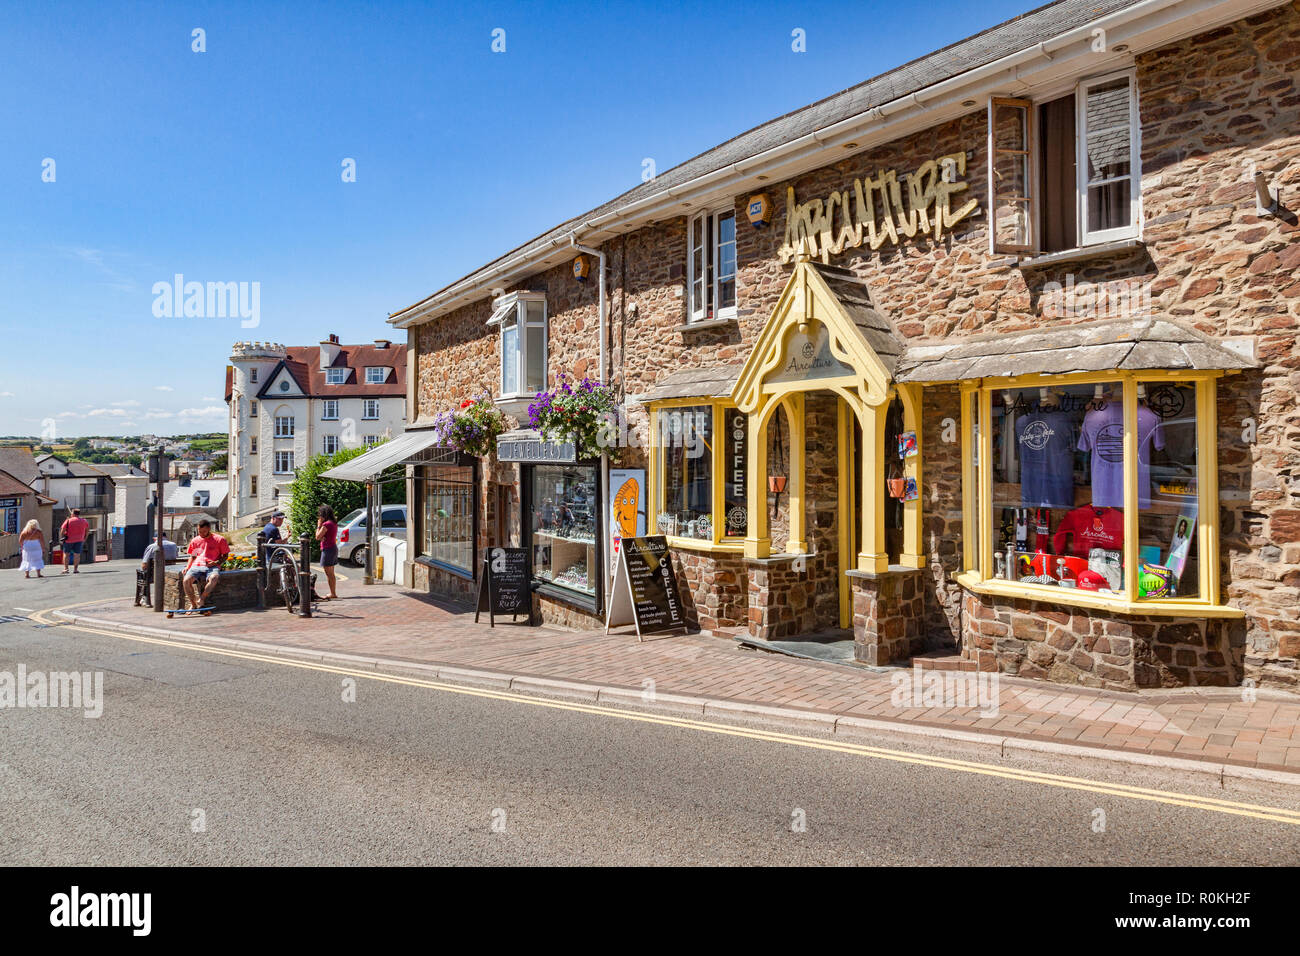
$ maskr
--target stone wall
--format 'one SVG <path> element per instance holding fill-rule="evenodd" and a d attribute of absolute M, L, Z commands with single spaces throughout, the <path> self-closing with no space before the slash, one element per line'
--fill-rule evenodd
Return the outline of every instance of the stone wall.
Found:
<path fill-rule="evenodd" d="M 850 573 L 853 602 L 854 659 L 869 665 L 878 666 L 905 660 L 925 650 L 924 616 L 925 610 L 924 576 L 921 570 L 893 569 L 878 575 L 855 571 Z"/>
<path fill-rule="evenodd" d="M 219 580 L 207 603 L 220 611 L 250 608 L 256 608 L 258 604 L 256 570 L 229 570 L 220 572 Z M 164 609 L 171 610 L 181 607 L 181 582 L 182 572 L 168 570 L 165 577 L 164 598 Z M 267 607 L 275 607 L 277 601 L 282 605 L 277 582 L 273 580 L 268 582 Z"/>
<path fill-rule="evenodd" d="M 701 552 L 679 548 L 672 551 L 673 564 L 687 619 L 692 625 L 708 631 L 724 627 L 744 627 L 748 620 L 748 603 L 744 557 L 734 553 Z"/>
<path fill-rule="evenodd" d="M 1226 686 L 1242 681 L 1245 645 L 1244 628 L 1241 621 L 1155 618 L 1111 615 L 1093 610 L 969 593 L 965 599 L 964 657 L 978 662 L 982 670 L 996 668 L 1011 674 L 1099 688 L 1124 689 L 1188 686 Z"/>
<path fill-rule="evenodd" d="M 457 604 L 470 608 L 475 606 L 478 593 L 478 583 L 472 578 L 467 578 L 446 569 L 421 560 L 415 560 L 412 565 L 413 585 L 414 589 L 423 591 Z"/>

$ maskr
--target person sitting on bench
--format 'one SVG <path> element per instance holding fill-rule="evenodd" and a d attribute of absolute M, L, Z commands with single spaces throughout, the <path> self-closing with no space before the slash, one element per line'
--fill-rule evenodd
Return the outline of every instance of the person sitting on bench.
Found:
<path fill-rule="evenodd" d="M 158 537 L 147 547 L 143 554 L 140 567 L 137 571 L 137 585 L 135 603 L 138 607 L 142 600 L 149 602 L 150 587 L 152 583 L 154 573 L 153 564 L 157 549 Z M 163 552 L 165 561 L 172 561 L 178 559 L 178 549 L 175 543 L 166 539 L 165 531 L 162 535 Z"/>
<path fill-rule="evenodd" d="M 187 552 L 190 557 L 183 575 L 184 596 L 189 598 L 193 610 L 207 606 L 208 599 L 218 583 L 220 563 L 230 552 L 229 545 L 223 537 L 212 533 L 210 521 L 203 519 L 198 526 L 198 536 L 190 541 Z M 202 584 L 202 594 L 198 596 L 197 587 Z"/>

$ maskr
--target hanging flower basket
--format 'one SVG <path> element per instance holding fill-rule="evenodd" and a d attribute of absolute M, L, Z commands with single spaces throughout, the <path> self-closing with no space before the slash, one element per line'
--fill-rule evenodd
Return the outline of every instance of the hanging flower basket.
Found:
<path fill-rule="evenodd" d="M 440 444 L 474 457 L 490 457 L 495 451 L 496 438 L 506 430 L 505 417 L 488 396 L 484 395 L 476 398 L 463 400 L 456 411 L 446 411 L 435 415 L 433 429 Z"/>
<path fill-rule="evenodd" d="M 618 439 L 619 408 L 612 388 L 588 377 L 573 385 L 565 374 L 559 373 L 554 391 L 538 393 L 529 408 L 529 425 L 539 432 L 542 439 L 573 443 L 579 459 L 596 458 L 604 451 L 617 459 L 620 450 Z"/>

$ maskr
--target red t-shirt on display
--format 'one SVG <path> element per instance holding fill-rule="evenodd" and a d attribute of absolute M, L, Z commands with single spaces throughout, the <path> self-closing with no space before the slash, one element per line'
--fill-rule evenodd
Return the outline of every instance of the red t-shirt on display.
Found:
<path fill-rule="evenodd" d="M 1087 558 L 1091 548 L 1101 548 L 1109 550 L 1123 550 L 1124 520 L 1122 510 L 1111 508 L 1097 508 L 1087 505 L 1072 510 L 1063 518 L 1052 539 L 1054 551 L 1058 554 L 1072 554 L 1078 557 Z M 1067 538 L 1071 539 L 1069 551 L 1064 550 Z"/>

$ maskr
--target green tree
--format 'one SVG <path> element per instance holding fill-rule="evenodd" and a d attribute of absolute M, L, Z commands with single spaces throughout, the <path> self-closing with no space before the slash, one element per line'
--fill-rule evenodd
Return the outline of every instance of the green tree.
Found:
<path fill-rule="evenodd" d="M 214 456 L 210 468 L 211 473 L 226 473 L 228 465 L 228 453 L 221 453 Z"/>
<path fill-rule="evenodd" d="M 317 511 L 322 504 L 330 505 L 338 521 L 353 511 L 365 507 L 366 492 L 364 483 L 321 478 L 323 472 L 353 459 L 367 452 L 365 447 L 342 449 L 332 455 L 315 455 L 298 471 L 289 487 L 291 498 L 289 510 L 290 533 L 296 538 L 304 533 L 313 535 L 317 524 Z M 405 482 L 393 481 L 404 476 L 404 467 L 399 464 L 389 467 L 383 474 L 383 479 L 390 483 L 383 485 L 382 503 L 405 503 Z M 313 559 L 319 558 L 319 548 L 313 539 L 312 546 Z"/>
<path fill-rule="evenodd" d="M 91 446 L 89 438 L 82 437 L 75 440 L 73 444 L 73 449 L 78 452 L 85 452 L 90 450 Z"/>

